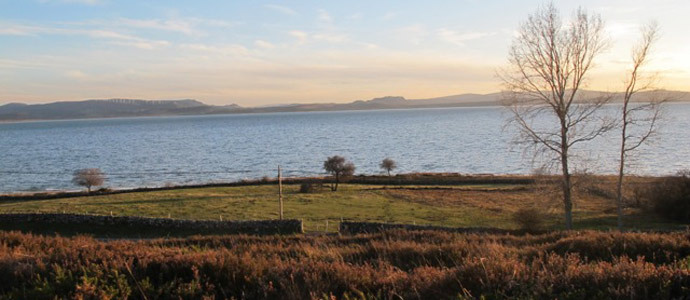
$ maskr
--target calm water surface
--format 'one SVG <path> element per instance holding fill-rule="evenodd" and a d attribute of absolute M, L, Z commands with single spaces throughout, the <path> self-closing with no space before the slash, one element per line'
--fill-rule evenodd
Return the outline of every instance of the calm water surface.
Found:
<path fill-rule="evenodd" d="M 107 186 L 119 188 L 228 181 L 275 175 L 279 163 L 289 176 L 322 174 L 322 164 L 326 157 L 336 154 L 343 155 L 355 163 L 358 173 L 379 173 L 378 163 L 385 157 L 391 157 L 399 163 L 398 172 L 444 172 L 521 174 L 528 173 L 535 167 L 521 149 L 510 142 L 515 138 L 511 128 L 504 128 L 507 112 L 499 107 L 291 113 L 139 118 L 37 122 L 0 124 L 0 192 L 12 192 L 77 188 L 70 183 L 73 170 L 84 168 L 100 168 L 108 175 Z M 632 169 L 637 174 L 669 174 L 690 167 L 690 104 L 669 104 L 666 109 L 664 123 L 655 139 L 637 153 Z M 614 173 L 618 140 L 616 134 L 596 140 L 580 151 L 580 167 L 599 173 Z"/>

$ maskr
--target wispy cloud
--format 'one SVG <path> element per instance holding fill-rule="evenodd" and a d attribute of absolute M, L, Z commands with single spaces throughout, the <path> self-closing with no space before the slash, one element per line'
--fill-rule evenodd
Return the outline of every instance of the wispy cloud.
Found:
<path fill-rule="evenodd" d="M 287 15 L 297 15 L 297 12 L 291 8 L 285 6 L 274 4 L 267 4 L 262 7 L 264 7 L 271 10 Z"/>
<path fill-rule="evenodd" d="M 402 27 L 395 30 L 395 35 L 399 38 L 417 45 L 422 43 L 423 39 L 429 35 L 425 27 L 421 24 L 414 24 L 408 26 Z"/>
<path fill-rule="evenodd" d="M 40 3 L 61 3 L 74 4 L 93 5 L 97 5 L 102 4 L 105 2 L 102 0 L 39 0 Z"/>
<path fill-rule="evenodd" d="M 223 45 L 219 46 L 203 44 L 182 44 L 179 48 L 190 50 L 209 53 L 217 55 L 226 56 L 243 56 L 248 55 L 250 51 L 245 47 L 241 45 L 235 44 Z"/>
<path fill-rule="evenodd" d="M 195 35 L 199 34 L 199 31 L 195 30 L 193 26 L 190 22 L 184 20 L 176 19 L 172 20 L 148 19 L 136 19 L 122 18 L 117 21 L 120 25 L 137 28 L 148 29 L 152 29 L 159 30 L 176 32 L 185 34 L 190 35 Z"/>
<path fill-rule="evenodd" d="M 346 34 L 328 33 L 319 33 L 311 35 L 313 36 L 311 37 L 316 40 L 320 40 L 329 42 L 334 43 L 340 43 L 345 42 L 349 40 L 349 38 Z"/>
<path fill-rule="evenodd" d="M 298 40 L 298 43 L 302 44 L 306 42 L 308 37 L 308 34 L 305 32 L 297 30 L 293 30 L 287 33 Z"/>
<path fill-rule="evenodd" d="M 360 12 L 358 12 L 353 14 L 352 14 L 347 17 L 347 19 L 354 20 L 361 20 L 364 16 L 364 14 Z"/>
<path fill-rule="evenodd" d="M 270 49 L 275 48 L 275 45 L 269 42 L 262 40 L 256 40 L 254 43 L 257 47 L 265 49 Z"/>
<path fill-rule="evenodd" d="M 382 17 L 381 15 L 381 19 L 386 21 L 391 20 L 397 17 L 400 14 L 397 12 L 392 11 L 385 13 Z"/>
<path fill-rule="evenodd" d="M 333 21 L 333 18 L 326 10 L 320 9 L 318 11 L 318 16 L 317 18 L 319 21 L 329 23 Z"/>
<path fill-rule="evenodd" d="M 89 76 L 83 72 L 79 70 L 70 70 L 66 72 L 65 71 L 65 76 L 72 79 L 79 79 L 79 80 L 88 78 Z"/>
<path fill-rule="evenodd" d="M 436 33 L 438 38 L 446 42 L 454 44 L 460 46 L 464 46 L 467 41 L 479 39 L 488 36 L 492 35 L 495 33 L 477 32 L 460 32 L 456 31 L 446 28 L 439 28 Z"/>
<path fill-rule="evenodd" d="M 5 25 L 0 31 L 0 35 L 15 35 L 30 36 L 53 35 L 76 35 L 87 36 L 93 38 L 111 40 L 108 42 L 115 45 L 128 46 L 143 49 L 154 49 L 169 46 L 170 42 L 163 40 L 153 40 L 109 30 L 99 29 L 79 29 L 59 27 L 39 26 L 34 26 L 18 24 L 2 24 Z"/>
<path fill-rule="evenodd" d="M 0 35 L 22 36 L 27 36 L 36 34 L 34 28 L 26 26 L 16 25 L 4 25 L 0 24 Z"/>

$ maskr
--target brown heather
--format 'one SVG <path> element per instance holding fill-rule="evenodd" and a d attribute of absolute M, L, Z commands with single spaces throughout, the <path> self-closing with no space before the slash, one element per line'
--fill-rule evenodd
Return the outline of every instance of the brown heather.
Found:
<path fill-rule="evenodd" d="M 690 232 L 659 233 L 558 232 L 540 235 L 513 236 L 400 230 L 368 235 L 342 236 L 224 236 L 142 241 L 100 241 L 81 236 L 72 238 L 39 236 L 14 232 L 0 232 L 0 298 L 21 299 L 51 299 L 55 298 L 96 299 L 122 298 L 143 299 L 195 299 L 199 298 L 222 299 L 228 298 L 243 299 L 269 298 L 278 299 L 341 298 L 412 299 L 505 298 L 539 298 L 580 299 L 605 298 L 644 299 L 676 298 L 690 295 Z"/>

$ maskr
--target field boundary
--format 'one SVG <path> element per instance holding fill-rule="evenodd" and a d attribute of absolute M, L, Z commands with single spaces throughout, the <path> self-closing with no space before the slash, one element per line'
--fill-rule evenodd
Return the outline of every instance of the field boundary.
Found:
<path fill-rule="evenodd" d="M 303 224 L 301 220 L 248 220 L 244 221 L 198 220 L 138 217 L 134 216 L 115 216 L 93 215 L 48 213 L 11 213 L 9 214 L 0 214 L 0 228 L 14 227 L 18 229 L 27 228 L 31 229 L 46 228 L 53 228 L 59 233 L 59 229 L 64 229 L 70 233 L 112 233 L 116 235 L 126 234 L 165 233 L 172 235 L 181 234 L 185 235 L 200 234 L 242 234 L 261 235 L 284 234 L 303 234 Z"/>
<path fill-rule="evenodd" d="M 459 233 L 475 233 L 498 234 L 523 234 L 526 232 L 519 230 L 513 230 L 485 227 L 451 227 L 428 225 L 397 224 L 395 223 L 361 222 L 344 221 L 339 224 L 339 233 L 351 235 L 358 234 L 365 234 L 378 233 L 393 230 L 420 231 L 439 231 Z"/>
<path fill-rule="evenodd" d="M 454 173 L 412 173 L 410 174 L 400 174 L 393 176 L 367 175 L 357 175 L 341 181 L 341 183 L 372 185 L 395 185 L 399 186 L 412 185 L 423 185 L 432 186 L 486 184 L 506 184 L 527 185 L 536 182 L 531 176 L 515 175 L 464 174 Z M 278 181 L 274 178 L 267 179 L 255 179 L 232 182 L 223 182 L 199 184 L 156 187 L 145 187 L 129 189 L 105 189 L 95 190 L 90 193 L 83 191 L 69 192 L 65 191 L 10 194 L 0 194 L 0 202 L 17 201 L 45 200 L 121 194 L 143 192 L 222 187 L 235 187 L 261 185 L 277 185 Z M 317 176 L 315 177 L 291 177 L 283 178 L 283 184 L 300 184 L 304 183 L 323 184 L 330 184 L 335 182 L 333 178 L 326 176 Z"/>

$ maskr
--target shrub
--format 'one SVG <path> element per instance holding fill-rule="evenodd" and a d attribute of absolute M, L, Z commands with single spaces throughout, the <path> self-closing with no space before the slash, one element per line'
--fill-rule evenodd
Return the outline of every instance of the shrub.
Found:
<path fill-rule="evenodd" d="M 72 182 L 77 185 L 86 187 L 88 192 L 91 193 L 91 188 L 95 186 L 102 186 L 105 180 L 105 175 L 100 169 L 96 168 L 92 168 L 90 169 L 81 169 L 74 172 Z"/>
<path fill-rule="evenodd" d="M 311 182 L 304 182 L 302 183 L 301 183 L 299 191 L 301 193 L 311 193 L 315 192 L 315 188 L 313 183 Z"/>
<path fill-rule="evenodd" d="M 660 179 L 647 188 L 641 191 L 637 191 L 638 197 L 641 197 L 649 205 L 652 210 L 661 216 L 673 220 L 685 222 L 690 222 L 690 171 L 679 172 L 676 176 L 671 176 Z"/>
<path fill-rule="evenodd" d="M 391 176 L 391 171 L 397 168 L 397 164 L 393 159 L 389 158 L 385 158 L 381 163 L 379 166 L 380 166 L 380 168 L 387 172 L 387 176 Z"/>
<path fill-rule="evenodd" d="M 513 221 L 519 225 L 520 229 L 524 230 L 528 232 L 535 232 L 541 230 L 544 222 L 544 216 L 538 209 L 534 208 L 521 208 L 512 215 Z"/>

